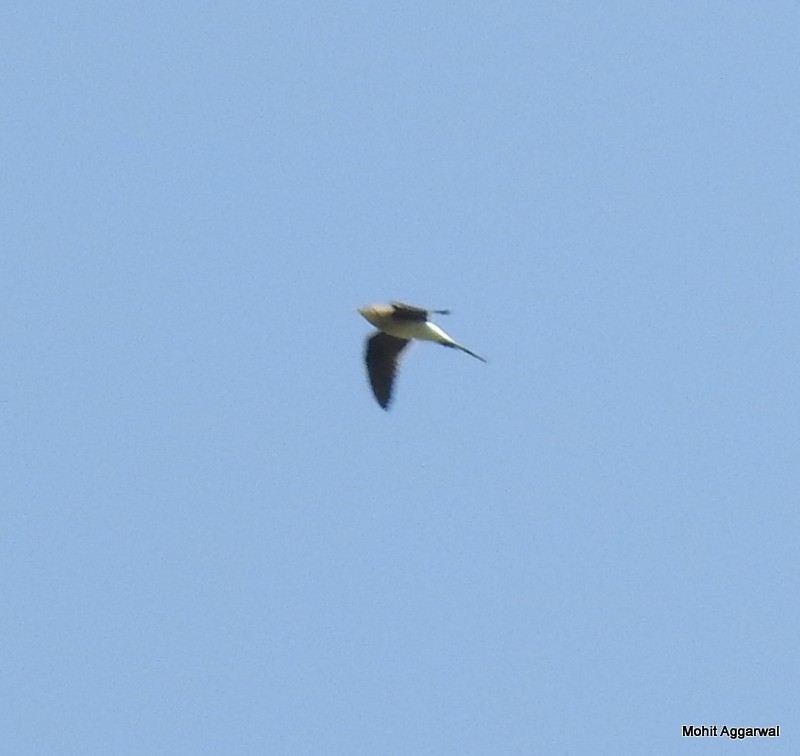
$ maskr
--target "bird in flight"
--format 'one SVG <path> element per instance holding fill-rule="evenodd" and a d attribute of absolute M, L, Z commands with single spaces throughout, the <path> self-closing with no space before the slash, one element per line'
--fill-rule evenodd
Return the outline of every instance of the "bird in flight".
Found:
<path fill-rule="evenodd" d="M 486 360 L 455 341 L 440 328 L 429 320 L 430 314 L 449 314 L 449 310 L 428 310 L 399 302 L 393 302 L 389 305 L 371 305 L 360 308 L 358 312 L 369 322 L 378 329 L 366 342 L 365 359 L 370 383 L 375 397 L 382 408 L 387 409 L 391 400 L 394 379 L 397 371 L 400 355 L 410 340 L 415 339 L 431 341 L 460 350 L 484 362 Z"/>

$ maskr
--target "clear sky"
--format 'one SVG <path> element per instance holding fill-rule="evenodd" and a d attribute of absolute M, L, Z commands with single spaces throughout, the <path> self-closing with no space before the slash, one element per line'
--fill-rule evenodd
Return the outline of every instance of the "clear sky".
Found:
<path fill-rule="evenodd" d="M 0 175 L 0 516 L 0 738 L 6 754 L 625 754 L 732 753 L 729 739 L 683 739 L 681 725 L 782 726 L 781 738 L 745 744 L 748 754 L 799 753 L 800 253 L 800 11 L 796 2 L 409 2 L 43 2 L 8 3 L 0 13 L 2 168 Z M 438 322 L 489 364 L 432 344 L 415 344 L 405 356 L 391 412 L 379 409 L 366 382 L 362 356 L 369 325 L 355 308 L 394 299 L 453 311 Z"/>

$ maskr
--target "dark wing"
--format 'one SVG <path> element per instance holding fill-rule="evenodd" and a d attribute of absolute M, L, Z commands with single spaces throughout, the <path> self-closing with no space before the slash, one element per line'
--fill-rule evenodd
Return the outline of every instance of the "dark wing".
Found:
<path fill-rule="evenodd" d="M 397 371 L 399 356 L 408 341 L 384 333 L 378 332 L 367 340 L 365 359 L 370 382 L 374 395 L 382 408 L 387 409 L 390 402 L 394 379 Z"/>
<path fill-rule="evenodd" d="M 402 320 L 418 322 L 427 322 L 429 312 L 425 309 L 394 301 L 390 304 L 393 308 L 393 317 Z"/>

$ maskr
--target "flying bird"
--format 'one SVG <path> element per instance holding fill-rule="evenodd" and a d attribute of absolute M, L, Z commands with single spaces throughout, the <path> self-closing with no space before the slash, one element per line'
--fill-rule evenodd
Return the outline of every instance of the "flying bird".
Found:
<path fill-rule="evenodd" d="M 460 350 L 484 362 L 486 360 L 455 341 L 440 328 L 429 320 L 430 314 L 449 314 L 449 310 L 428 310 L 399 302 L 393 302 L 389 305 L 371 305 L 360 308 L 358 312 L 369 322 L 379 330 L 366 341 L 365 359 L 368 375 L 374 395 L 382 408 L 387 409 L 391 400 L 393 385 L 401 353 L 411 339 L 431 341 Z"/>

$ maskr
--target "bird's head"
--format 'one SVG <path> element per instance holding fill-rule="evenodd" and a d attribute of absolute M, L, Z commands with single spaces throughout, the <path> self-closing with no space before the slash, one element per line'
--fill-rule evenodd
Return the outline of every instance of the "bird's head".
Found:
<path fill-rule="evenodd" d="M 359 314 L 361 314 L 368 322 L 377 327 L 380 316 L 379 312 L 377 307 L 373 306 L 365 306 L 358 309 Z"/>

